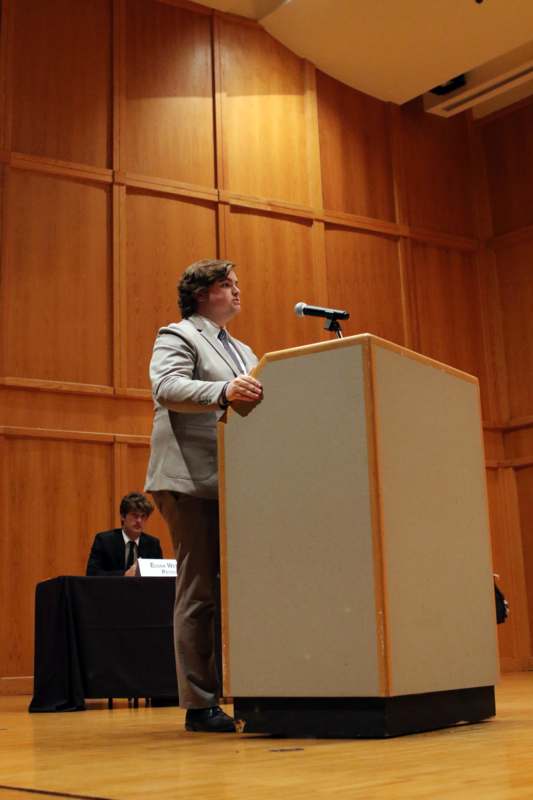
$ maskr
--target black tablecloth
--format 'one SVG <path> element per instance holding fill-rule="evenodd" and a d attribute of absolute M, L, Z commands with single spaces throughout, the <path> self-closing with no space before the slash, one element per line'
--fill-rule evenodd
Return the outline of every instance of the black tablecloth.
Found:
<path fill-rule="evenodd" d="M 34 694 L 29 710 L 35 712 L 84 710 L 85 698 L 138 697 L 177 698 L 177 691 L 172 624 L 175 578 L 74 577 L 65 576 L 39 583 L 36 589 Z"/>

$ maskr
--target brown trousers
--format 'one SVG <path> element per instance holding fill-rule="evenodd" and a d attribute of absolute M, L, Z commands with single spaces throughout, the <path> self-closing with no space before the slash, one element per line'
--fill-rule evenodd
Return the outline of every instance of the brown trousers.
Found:
<path fill-rule="evenodd" d="M 217 705 L 220 697 L 220 681 L 217 650 L 217 635 L 220 628 L 218 620 L 219 610 L 219 536 L 218 501 L 199 498 L 171 491 L 153 491 L 152 495 L 155 503 L 167 523 L 174 546 L 177 564 L 176 594 L 174 612 L 174 641 L 180 706 L 187 708 L 203 708 Z"/>

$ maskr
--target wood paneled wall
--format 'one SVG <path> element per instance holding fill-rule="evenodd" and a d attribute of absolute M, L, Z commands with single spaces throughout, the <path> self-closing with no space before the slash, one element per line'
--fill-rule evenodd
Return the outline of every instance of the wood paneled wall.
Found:
<path fill-rule="evenodd" d="M 499 439 L 491 471 L 491 481 L 497 501 L 493 503 L 495 567 L 508 587 L 513 613 L 506 634 L 505 650 L 512 666 L 533 669 L 533 266 L 533 138 L 530 133 L 533 120 L 533 101 L 526 100 L 479 123 L 475 135 L 480 161 L 479 190 L 485 197 L 485 208 L 482 212 L 484 245 L 480 251 L 482 291 L 492 311 L 490 341 L 498 366 L 495 374 L 501 398 L 500 424 L 492 434 Z"/>
<path fill-rule="evenodd" d="M 93 533 L 118 523 L 117 505 L 124 492 L 142 488 L 149 449 L 151 409 L 147 369 L 155 331 L 176 318 L 176 280 L 190 261 L 215 254 L 238 262 L 244 309 L 232 328 L 259 353 L 327 338 L 318 320 L 296 318 L 292 307 L 298 301 L 349 308 L 353 312 L 345 333 L 369 331 L 479 375 L 482 386 L 496 558 L 516 606 L 516 622 L 502 633 L 502 652 L 508 666 L 522 665 L 533 606 L 527 607 L 520 520 L 531 519 L 528 465 L 518 473 L 504 459 L 531 445 L 530 427 L 505 428 L 508 418 L 532 415 L 531 392 L 522 379 L 533 358 L 532 344 L 519 334 L 531 306 L 526 244 L 520 239 L 491 241 L 494 234 L 508 236 L 514 225 L 496 205 L 507 176 L 501 167 L 485 170 L 501 140 L 510 141 L 514 134 L 485 126 L 484 138 L 466 117 L 446 121 L 425 115 L 417 101 L 399 110 L 342 85 L 292 54 L 253 23 L 178 0 L 3 0 L 0 51 L 1 307 L 0 392 L 1 496 L 6 517 L 0 547 L 0 692 L 31 690 L 34 587 L 36 582 L 63 573 L 82 574 Z M 171 545 L 161 520 L 154 514 L 148 529 L 161 537 L 168 556 Z M 516 318 L 516 293 L 521 296 L 520 322 Z M 492 211 L 502 218 L 488 231 Z M 533 222 L 519 216 L 520 227 Z"/>

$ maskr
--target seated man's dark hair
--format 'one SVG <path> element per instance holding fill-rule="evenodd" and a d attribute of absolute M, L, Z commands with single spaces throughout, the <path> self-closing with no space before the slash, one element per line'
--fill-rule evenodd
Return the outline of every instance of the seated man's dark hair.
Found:
<path fill-rule="evenodd" d="M 152 514 L 154 507 L 150 502 L 143 494 L 137 492 L 133 492 L 124 496 L 121 501 L 119 510 L 121 519 L 123 518 L 130 512 L 136 512 L 141 513 L 148 517 Z"/>
<path fill-rule="evenodd" d="M 197 311 L 197 296 L 202 290 L 206 289 L 218 280 L 224 279 L 235 266 L 232 261 L 213 259 L 204 259 L 193 263 L 186 268 L 178 284 L 178 304 L 183 318 L 187 318 Z"/>

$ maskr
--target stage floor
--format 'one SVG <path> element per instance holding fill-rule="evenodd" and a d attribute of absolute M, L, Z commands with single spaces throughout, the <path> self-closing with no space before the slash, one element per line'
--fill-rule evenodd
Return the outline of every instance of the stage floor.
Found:
<path fill-rule="evenodd" d="M 473 798 L 497 800 L 533 797 L 533 672 L 505 674 L 496 692 L 497 716 L 488 722 L 386 740 L 343 740 L 277 739 L 255 736 L 191 734 L 183 730 L 184 711 L 176 708 L 129 708 L 124 700 L 109 711 L 106 703 L 91 701 L 86 712 L 30 715 L 27 711 L 29 697 L 0 697 L 0 800 L 23 800 L 31 796 L 126 800 L 238 800 L 319 800 L 352 800 L 360 798 L 367 800 L 433 800 L 443 798 Z"/>

